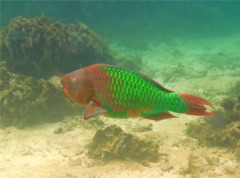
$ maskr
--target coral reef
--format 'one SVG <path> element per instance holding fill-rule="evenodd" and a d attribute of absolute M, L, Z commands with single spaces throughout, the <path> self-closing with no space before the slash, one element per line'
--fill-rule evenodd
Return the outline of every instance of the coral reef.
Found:
<path fill-rule="evenodd" d="M 65 116 L 69 114 L 74 114 L 78 113 L 79 109 L 71 104 L 71 102 L 67 100 L 63 93 L 55 88 L 52 84 L 45 80 L 41 79 L 39 80 L 19 74 L 14 74 L 10 72 L 7 67 L 6 62 L 1 62 L 0 65 L 0 97 L 1 107 L 0 126 L 4 127 L 9 126 L 26 127 L 33 124 L 46 122 L 50 122 L 60 120 Z"/>
<path fill-rule="evenodd" d="M 53 22 L 51 18 L 41 17 L 29 19 L 29 18 L 18 17 L 12 20 L 9 25 L 1 30 L 0 39 L 1 40 L 0 47 L 2 60 L 6 60 L 12 71 L 31 76 L 38 77 L 42 77 L 47 75 L 51 75 L 55 72 L 65 73 L 76 69 L 81 66 L 85 66 L 94 63 L 114 63 L 113 57 L 107 46 L 96 33 L 91 30 L 84 24 L 80 22 L 69 25 L 59 22 Z"/>
<path fill-rule="evenodd" d="M 225 98 L 222 102 L 222 109 L 220 109 L 216 111 L 216 115 L 212 117 L 207 117 L 204 119 L 206 120 L 199 123 L 197 122 L 193 122 L 188 124 L 187 133 L 190 136 L 197 139 L 198 139 L 200 145 L 218 146 L 222 146 L 232 148 L 237 150 L 240 138 L 240 96 L 235 97 L 237 98 Z M 238 151 L 236 151 L 237 153 L 236 154 L 238 155 Z"/>
<path fill-rule="evenodd" d="M 237 142 L 240 138 L 240 121 L 235 121 L 237 122 L 233 122 L 227 125 L 223 130 L 218 132 L 211 136 L 212 138 L 213 143 L 215 143 L 217 145 L 227 146 L 231 146 L 231 147 L 235 148 L 237 144 Z"/>
<path fill-rule="evenodd" d="M 105 130 L 101 129 L 97 131 L 93 139 L 91 144 L 89 146 L 88 152 L 90 157 L 97 159 L 109 160 L 116 159 L 131 159 L 139 161 L 157 161 L 159 156 L 158 151 L 158 145 L 151 141 L 143 140 L 142 140 L 135 136 L 131 134 L 125 133 L 121 128 L 114 125 L 113 125 L 103 129 Z"/>

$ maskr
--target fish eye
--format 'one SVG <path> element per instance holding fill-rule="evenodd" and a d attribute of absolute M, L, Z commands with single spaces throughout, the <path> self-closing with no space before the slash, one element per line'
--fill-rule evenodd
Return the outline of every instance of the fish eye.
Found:
<path fill-rule="evenodd" d="M 72 84 L 76 84 L 76 78 L 74 78 L 71 80 Z"/>

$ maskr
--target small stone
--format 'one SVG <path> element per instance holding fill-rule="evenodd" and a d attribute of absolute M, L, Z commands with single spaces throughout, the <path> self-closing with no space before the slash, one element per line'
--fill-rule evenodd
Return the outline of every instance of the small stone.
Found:
<path fill-rule="evenodd" d="M 148 161 L 143 161 L 140 163 L 144 166 L 149 167 L 150 166 Z"/>
<path fill-rule="evenodd" d="M 165 172 L 172 170 L 174 167 L 173 165 L 168 162 L 164 163 L 161 165 L 161 170 Z"/>
<path fill-rule="evenodd" d="M 60 134 L 64 133 L 64 129 L 60 127 L 54 130 L 54 134 Z"/>

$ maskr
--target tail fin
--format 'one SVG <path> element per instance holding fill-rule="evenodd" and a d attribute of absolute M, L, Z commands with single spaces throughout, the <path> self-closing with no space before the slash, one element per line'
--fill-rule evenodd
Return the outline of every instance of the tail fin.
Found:
<path fill-rule="evenodd" d="M 184 99 L 186 103 L 188 103 L 189 108 L 188 109 L 185 113 L 191 115 L 203 116 L 208 115 L 212 115 L 215 113 L 213 112 L 208 112 L 206 111 L 206 107 L 203 105 L 207 105 L 213 108 L 215 107 L 210 103 L 204 99 L 197 96 L 192 95 L 190 94 L 186 94 L 180 93 L 180 96 Z"/>

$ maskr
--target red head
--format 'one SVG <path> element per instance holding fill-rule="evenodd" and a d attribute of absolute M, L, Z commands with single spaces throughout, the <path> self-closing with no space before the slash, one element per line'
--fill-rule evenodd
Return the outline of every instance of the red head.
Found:
<path fill-rule="evenodd" d="M 66 95 L 71 99 L 81 105 L 84 106 L 88 105 L 88 103 L 91 98 L 94 94 L 93 90 L 91 86 L 91 82 L 88 79 L 85 69 L 83 68 L 67 74 L 63 75 L 61 79 L 61 82 L 63 86 L 63 89 Z"/>

